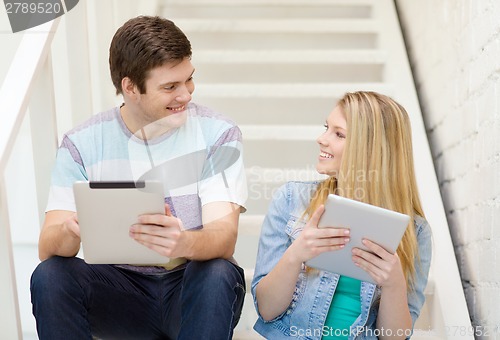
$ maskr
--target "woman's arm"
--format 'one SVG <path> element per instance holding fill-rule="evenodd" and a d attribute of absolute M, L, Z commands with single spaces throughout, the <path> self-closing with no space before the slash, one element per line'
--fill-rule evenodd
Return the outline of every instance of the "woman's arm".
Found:
<path fill-rule="evenodd" d="M 412 320 L 409 309 L 407 298 L 407 288 L 406 281 L 398 255 L 389 253 L 383 248 L 377 244 L 368 240 L 363 240 L 363 243 L 371 252 L 356 248 L 353 249 L 353 262 L 367 272 L 375 281 L 377 285 L 381 286 L 382 292 L 377 319 L 376 326 L 380 333 L 379 339 L 404 339 L 411 333 L 412 327 Z"/>
<path fill-rule="evenodd" d="M 412 330 L 412 321 L 408 305 L 406 283 L 402 282 L 405 284 L 389 287 L 391 286 L 382 287 L 382 294 L 381 296 L 376 325 L 377 329 L 384 330 L 379 337 L 379 339 L 406 339 Z"/>
<path fill-rule="evenodd" d="M 256 297 L 259 313 L 264 320 L 269 321 L 275 318 L 284 312 L 291 302 L 296 283 L 301 270 L 302 263 L 293 255 L 293 252 L 286 251 L 285 253 L 271 272 L 261 279 L 256 288 Z"/>
<path fill-rule="evenodd" d="M 320 206 L 314 213 L 298 237 L 286 250 L 281 258 L 273 269 L 261 279 L 256 288 L 256 295 L 258 310 L 264 320 L 272 320 L 284 312 L 291 302 L 298 277 L 301 271 L 302 263 L 324 252 L 341 249 L 348 240 L 348 229 L 330 228 L 318 228 L 318 223 L 320 218 L 324 211 L 324 206 Z"/>
<path fill-rule="evenodd" d="M 393 256 L 372 242 L 367 241 L 366 247 L 376 253 L 378 257 L 358 249 L 353 251 L 353 260 L 369 273 L 382 288 L 382 292 L 376 325 L 379 330 L 386 329 L 391 329 L 393 336 L 397 332 L 402 333 L 406 332 L 405 336 L 395 337 L 401 339 L 408 338 L 419 315 L 425 300 L 424 292 L 427 284 L 432 254 L 432 237 L 431 230 L 426 220 L 421 217 L 417 216 L 415 220 L 418 248 L 418 256 L 415 260 L 415 277 L 412 290 L 408 291 L 406 287 L 406 282 L 403 276 L 400 262 L 397 253 Z M 391 337 L 379 337 L 385 339 Z M 385 331 L 386 335 L 390 332 Z"/>

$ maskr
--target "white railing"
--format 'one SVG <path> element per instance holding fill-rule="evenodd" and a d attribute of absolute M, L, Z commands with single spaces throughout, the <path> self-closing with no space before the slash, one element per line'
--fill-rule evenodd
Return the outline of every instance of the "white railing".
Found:
<path fill-rule="evenodd" d="M 26 31 L 15 55 L 10 68 L 4 80 L 0 93 L 2 123 L 0 127 L 0 263 L 0 300 L 3 304 L 0 308 L 0 328 L 2 332 L 2 336 L 8 339 L 20 339 L 22 335 L 19 313 L 10 227 L 5 171 L 22 123 L 29 107 L 30 117 L 33 123 L 32 136 L 34 141 L 33 146 L 33 152 L 37 168 L 36 176 L 48 178 L 53 160 L 45 155 L 54 154 L 57 144 L 53 93 L 51 61 L 48 57 L 52 40 L 60 19 L 51 22 Z M 48 192 L 48 181 L 38 180 L 37 185 L 37 193 L 39 198 L 46 197 Z"/>
<path fill-rule="evenodd" d="M 1 339 L 22 339 L 23 333 L 34 333 L 34 323 L 30 314 L 28 281 L 31 268 L 18 267 L 28 262 L 36 263 L 36 240 L 38 236 L 38 226 L 42 222 L 50 183 L 50 175 L 57 148 L 59 136 L 75 124 L 89 117 L 94 113 L 115 105 L 114 89 L 109 78 L 108 59 L 109 44 L 116 29 L 126 20 L 140 14 L 156 15 L 159 0 L 144 1 L 126 0 L 97 1 L 91 0 L 81 3 L 61 18 L 25 31 L 4 79 L 0 92 L 0 116 L 2 120 L 0 124 L 0 321 Z M 27 170 L 33 178 L 26 182 L 35 183 L 29 188 L 30 192 L 17 195 L 29 185 L 18 186 L 23 180 L 20 175 L 26 173 L 15 168 L 20 158 L 23 167 L 33 165 L 33 169 Z M 14 259 L 15 248 L 29 247 L 29 259 Z M 19 146 L 31 143 L 29 155 L 18 156 Z M 33 203 L 27 204 L 19 198 L 34 195 Z M 17 283 L 20 273 L 25 274 Z M 7 66 L 9 61 L 2 60 Z M 29 124 L 30 130 L 24 130 Z M 27 205 L 30 212 L 26 213 Z M 19 301 L 23 302 L 20 309 Z"/>

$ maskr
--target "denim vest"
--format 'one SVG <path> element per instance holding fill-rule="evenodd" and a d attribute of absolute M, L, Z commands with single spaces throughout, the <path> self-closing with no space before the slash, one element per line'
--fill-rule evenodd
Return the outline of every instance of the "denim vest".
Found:
<path fill-rule="evenodd" d="M 322 335 L 331 330 L 323 326 L 339 279 L 339 275 L 325 271 L 313 270 L 306 271 L 304 264 L 297 282 L 291 303 L 285 311 L 273 320 L 265 321 L 260 315 L 254 326 L 255 330 L 267 339 L 275 340 L 288 338 L 307 339 L 321 339 Z M 300 219 L 310 201 L 318 182 L 289 182 L 283 186 L 275 193 L 262 227 L 254 276 L 251 288 L 255 305 L 258 313 L 258 306 L 255 294 L 256 287 L 260 280 L 272 270 L 290 245 L 296 238 L 305 225 L 305 221 Z M 415 220 L 415 227 L 418 243 L 419 257 L 416 261 L 416 275 L 414 284 L 415 288 L 408 296 L 408 306 L 414 324 L 420 313 L 421 308 L 425 301 L 424 290 L 427 284 L 428 275 L 431 257 L 431 230 L 425 219 L 417 216 Z M 381 293 L 381 288 L 368 282 L 362 282 L 360 291 L 361 313 L 350 328 L 349 339 L 377 339 L 376 321 Z"/>

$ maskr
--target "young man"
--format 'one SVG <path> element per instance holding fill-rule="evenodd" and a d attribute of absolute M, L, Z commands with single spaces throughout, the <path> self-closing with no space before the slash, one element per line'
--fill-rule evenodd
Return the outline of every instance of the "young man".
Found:
<path fill-rule="evenodd" d="M 230 339 L 241 312 L 245 290 L 243 270 L 232 259 L 236 240 L 239 215 L 247 196 L 245 175 L 241 155 L 241 132 L 233 123 L 205 108 L 189 102 L 194 89 L 190 41 L 172 22 L 158 17 L 142 17 L 129 20 L 116 33 L 111 43 L 109 60 L 112 79 L 117 93 L 123 95 L 124 105 L 96 115 L 64 136 L 56 160 L 45 221 L 39 238 L 39 255 L 42 262 L 33 273 L 31 284 L 33 310 L 40 339 L 89 339 L 93 337 L 120 339 Z M 72 187 L 75 181 L 115 181 L 154 178 L 164 179 L 166 215 L 143 215 L 129 228 L 130 238 L 172 260 L 163 265 L 90 265 L 75 256 L 80 248 L 80 233 Z M 186 169 L 199 168 L 198 176 L 187 176 Z M 204 156 L 200 164 L 196 164 L 201 152 Z"/>

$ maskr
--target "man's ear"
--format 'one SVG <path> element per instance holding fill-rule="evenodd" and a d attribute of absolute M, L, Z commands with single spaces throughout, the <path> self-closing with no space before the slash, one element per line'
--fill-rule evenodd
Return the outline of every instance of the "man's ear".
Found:
<path fill-rule="evenodd" d="M 132 81 L 129 77 L 124 77 L 121 82 L 122 90 L 124 96 L 126 96 L 132 100 L 135 101 L 137 100 L 140 94 L 140 93 L 137 87 Z"/>

